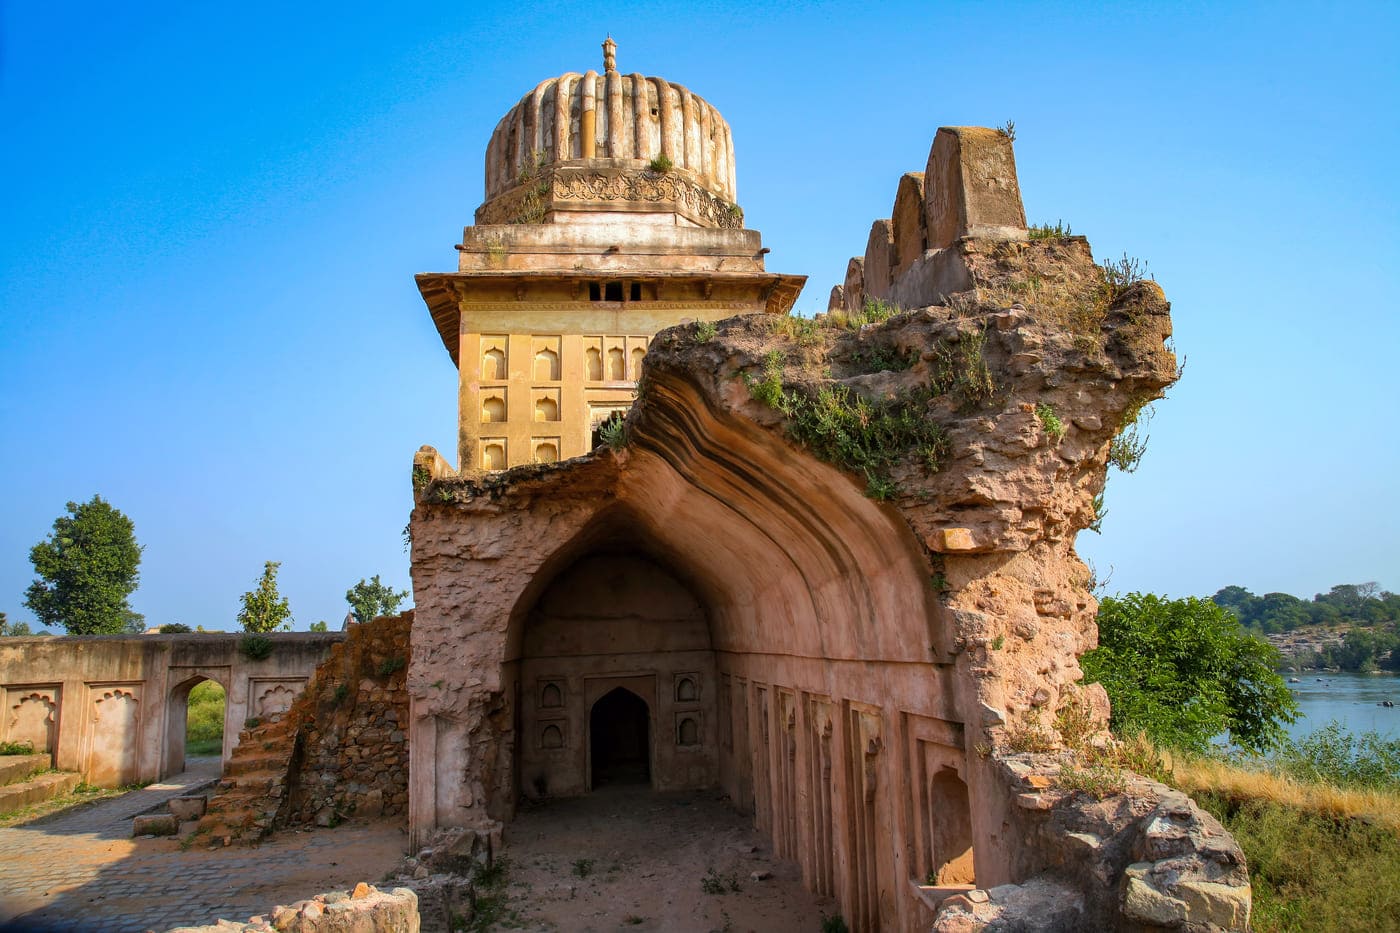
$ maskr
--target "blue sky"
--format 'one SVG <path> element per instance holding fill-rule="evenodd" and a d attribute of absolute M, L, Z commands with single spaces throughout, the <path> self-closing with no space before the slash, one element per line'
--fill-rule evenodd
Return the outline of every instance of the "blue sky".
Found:
<path fill-rule="evenodd" d="M 68 502 L 100 493 L 132 518 L 146 551 L 134 607 L 151 621 L 232 628 L 239 594 L 253 586 L 264 560 L 279 560 L 298 628 L 345 615 L 344 589 L 371 574 L 408 586 L 402 533 L 410 508 L 410 458 L 420 444 L 455 450 L 455 373 L 413 285 L 413 273 L 454 269 L 453 244 L 482 198 L 482 155 L 496 120 L 542 78 L 600 65 L 603 36 L 617 39 L 619 67 L 684 83 L 720 108 L 735 132 L 740 204 L 771 250 L 769 268 L 811 276 L 798 308 L 815 313 L 878 217 L 888 216 L 899 174 L 922 169 L 938 125 L 1015 123 L 1022 192 L 1032 221 L 1067 221 L 1104 257 L 1142 257 L 1171 298 L 1186 377 L 1158 409 L 1144 466 L 1110 480 L 1104 535 L 1082 534 L 1079 547 L 1115 589 L 1206 595 L 1229 583 L 1308 596 L 1335 583 L 1371 580 L 1400 589 L 1400 442 L 1386 418 L 1396 410 L 1399 276 L 1400 18 L 1395 5 L 938 3 L 896 4 L 570 4 L 247 4 L 7 4 L 0 8 L 0 490 L 0 611 L 27 620 L 28 553 Z"/>

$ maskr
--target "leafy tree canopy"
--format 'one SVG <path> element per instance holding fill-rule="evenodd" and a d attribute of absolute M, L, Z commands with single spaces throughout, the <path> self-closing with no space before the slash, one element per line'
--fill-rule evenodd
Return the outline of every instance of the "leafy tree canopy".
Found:
<path fill-rule="evenodd" d="M 1211 600 L 1195 598 L 1172 600 L 1148 594 L 1131 593 L 1101 601 L 1098 617 L 1100 646 L 1081 658 L 1086 681 L 1102 683 L 1113 705 L 1111 727 L 1123 736 L 1141 732 L 1159 744 L 1204 753 L 1214 737 L 1228 730 L 1232 742 L 1258 752 L 1274 746 L 1285 737 L 1283 725 L 1296 719 L 1297 705 L 1276 669 L 1279 654 L 1268 643 L 1242 630 L 1232 614 Z"/>
<path fill-rule="evenodd" d="M 5 612 L 0 612 L 0 637 L 13 636 L 26 636 L 32 634 L 27 623 L 23 621 L 19 621 L 12 623 L 8 623 Z"/>
<path fill-rule="evenodd" d="M 277 573 L 281 562 L 267 561 L 263 573 L 255 589 L 244 593 L 240 598 L 242 607 L 236 619 L 245 631 L 252 633 L 264 633 L 290 630 L 292 618 L 288 600 L 280 595 L 277 586 Z"/>
<path fill-rule="evenodd" d="M 347 591 L 346 599 L 356 620 L 361 623 L 367 623 L 378 617 L 394 614 L 403 600 L 407 598 L 408 591 L 395 591 L 390 587 L 382 584 L 377 574 L 368 581 L 362 579 Z"/>
<path fill-rule="evenodd" d="M 142 547 L 136 542 L 132 520 L 97 495 L 84 504 L 70 502 L 65 506 L 68 514 L 55 519 L 51 535 L 31 548 L 30 557 L 38 576 L 27 589 L 25 605 L 34 611 L 41 625 L 62 627 L 71 635 L 117 634 L 142 631 L 144 617 L 132 611 L 127 598 L 137 588 Z"/>

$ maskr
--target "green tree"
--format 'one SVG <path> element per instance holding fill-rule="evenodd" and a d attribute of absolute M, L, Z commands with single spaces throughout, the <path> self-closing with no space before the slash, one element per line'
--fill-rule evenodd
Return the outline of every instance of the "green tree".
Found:
<path fill-rule="evenodd" d="M 97 495 L 84 504 L 66 503 L 67 515 L 55 519 L 51 536 L 32 547 L 30 555 L 37 577 L 27 589 L 25 605 L 34 611 L 41 625 L 63 627 L 69 634 L 84 635 L 141 632 L 144 617 L 132 611 L 127 599 L 137 587 L 142 547 L 136 543 L 132 521 Z"/>
<path fill-rule="evenodd" d="M 19 621 L 12 623 L 8 623 L 5 612 L 0 612 L 0 637 L 19 636 L 27 636 L 32 634 L 27 623 L 23 621 Z"/>
<path fill-rule="evenodd" d="M 313 632 L 329 632 L 329 624 L 324 620 L 318 620 L 320 621 L 314 622 L 310 625 L 309 630 Z"/>
<path fill-rule="evenodd" d="M 1272 646 L 1242 630 L 1230 611 L 1205 598 L 1170 600 L 1153 595 L 1133 593 L 1101 601 L 1098 617 L 1100 646 L 1080 659 L 1087 681 L 1102 683 L 1113 705 L 1111 727 L 1122 736 L 1142 732 L 1158 744 L 1204 753 L 1214 737 L 1228 731 L 1234 743 L 1258 751 L 1273 747 L 1285 737 L 1283 725 L 1296 719 L 1297 705 L 1276 669 L 1280 657 Z"/>
<path fill-rule="evenodd" d="M 280 595 L 277 586 L 277 573 L 281 562 L 267 561 L 265 565 L 263 574 L 254 590 L 245 593 L 240 597 L 242 608 L 236 617 L 243 630 L 252 633 L 264 633 L 290 630 L 292 618 L 288 600 Z"/>
<path fill-rule="evenodd" d="M 347 591 L 346 599 L 356 620 L 361 623 L 367 623 L 378 617 L 394 614 L 403 600 L 407 598 L 408 590 L 395 592 L 391 587 L 382 584 L 377 574 L 368 581 L 362 579 Z"/>

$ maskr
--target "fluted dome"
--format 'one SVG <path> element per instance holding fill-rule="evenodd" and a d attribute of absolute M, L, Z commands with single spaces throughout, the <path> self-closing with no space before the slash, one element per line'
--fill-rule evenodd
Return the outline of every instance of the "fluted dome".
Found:
<path fill-rule="evenodd" d="M 614 66 L 614 43 L 605 41 L 605 71 L 567 74 L 541 82 L 501 119 L 491 138 L 485 158 L 485 209 L 497 199 L 550 168 L 607 159 L 615 170 L 647 171 L 653 160 L 663 155 L 673 173 L 705 191 L 735 216 L 735 176 L 731 128 L 713 106 L 684 87 L 657 77 L 619 73 Z"/>

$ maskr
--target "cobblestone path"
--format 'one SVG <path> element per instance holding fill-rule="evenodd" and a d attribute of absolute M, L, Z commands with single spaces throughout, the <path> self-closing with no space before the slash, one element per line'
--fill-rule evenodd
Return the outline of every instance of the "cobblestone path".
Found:
<path fill-rule="evenodd" d="M 195 762 L 183 775 L 71 812 L 0 830 L 0 930 L 109 933 L 138 933 L 224 918 L 240 920 L 316 893 L 348 887 L 359 881 L 376 882 L 401 855 L 406 836 L 397 825 L 349 823 L 331 830 L 279 833 L 258 848 L 206 848 L 197 844 L 184 852 L 172 838 L 131 839 L 131 818 L 218 777 L 218 761 Z"/>

